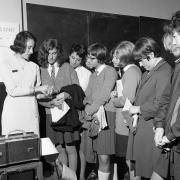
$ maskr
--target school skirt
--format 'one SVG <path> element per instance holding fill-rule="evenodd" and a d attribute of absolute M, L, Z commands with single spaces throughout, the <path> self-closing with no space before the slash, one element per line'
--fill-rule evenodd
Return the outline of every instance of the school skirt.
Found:
<path fill-rule="evenodd" d="M 46 136 L 50 138 L 52 142 L 56 145 L 61 144 L 61 145 L 65 144 L 70 145 L 76 143 L 78 141 L 80 141 L 80 135 L 79 131 L 67 132 L 58 132 L 53 130 L 51 126 L 52 119 L 51 114 L 46 114 Z"/>
<path fill-rule="evenodd" d="M 110 155 L 115 154 L 115 120 L 116 116 L 115 112 L 106 111 L 106 118 L 108 126 L 104 129 L 100 131 L 97 137 L 93 139 L 93 150 L 97 152 L 98 155 Z"/>
<path fill-rule="evenodd" d="M 87 162 L 90 163 L 96 163 L 96 153 L 93 149 L 93 141 L 91 137 L 89 137 L 89 135 L 88 130 L 86 130 L 84 129 L 81 134 L 81 137 L 80 148 L 84 155 Z"/>

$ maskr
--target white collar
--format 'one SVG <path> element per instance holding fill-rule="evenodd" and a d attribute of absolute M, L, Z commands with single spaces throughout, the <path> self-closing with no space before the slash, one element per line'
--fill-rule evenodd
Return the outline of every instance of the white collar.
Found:
<path fill-rule="evenodd" d="M 159 57 L 159 59 L 157 59 L 157 61 L 155 65 L 155 66 L 164 58 Z"/>
<path fill-rule="evenodd" d="M 130 67 L 135 66 L 137 65 L 134 64 L 129 64 L 123 68 L 123 70 L 124 72 L 128 70 Z"/>
<path fill-rule="evenodd" d="M 176 61 L 175 59 L 175 63 L 177 63 L 180 59 L 179 57 Z"/>
<path fill-rule="evenodd" d="M 50 64 L 48 65 L 48 69 L 52 69 L 52 66 L 54 65 L 55 68 L 59 68 L 59 66 L 57 62 L 56 62 L 52 65 Z"/>
<path fill-rule="evenodd" d="M 95 71 L 97 74 L 98 76 L 106 66 L 107 65 L 103 64 L 99 66 Z"/>
<path fill-rule="evenodd" d="M 77 71 L 83 69 L 83 66 L 79 66 L 74 69 Z"/>

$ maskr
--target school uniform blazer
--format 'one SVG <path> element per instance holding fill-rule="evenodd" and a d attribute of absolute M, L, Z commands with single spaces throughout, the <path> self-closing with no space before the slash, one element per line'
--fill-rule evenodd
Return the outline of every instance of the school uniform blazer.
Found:
<path fill-rule="evenodd" d="M 60 66 L 54 82 L 53 81 L 50 76 L 47 68 L 40 68 L 41 74 L 41 79 L 42 85 L 48 85 L 53 86 L 56 90 L 56 91 L 60 92 L 61 88 L 65 86 L 73 84 L 78 84 L 79 86 L 79 81 L 77 75 L 77 74 L 73 68 L 71 67 L 69 63 L 65 63 Z M 46 107 L 46 114 L 50 114 L 50 109 L 49 109 L 51 106 L 51 100 L 49 99 L 40 99 L 39 102 L 42 106 Z"/>
<path fill-rule="evenodd" d="M 72 132 L 76 130 L 78 130 L 81 125 L 81 121 L 80 123 L 79 118 L 78 110 L 82 111 L 84 108 L 84 106 L 83 101 L 85 96 L 84 92 L 80 86 L 76 84 L 71 84 L 73 85 L 64 86 L 61 90 L 60 92 L 67 92 L 71 97 L 71 99 L 67 99 L 65 100 L 68 105 L 70 108 L 68 112 L 58 121 L 56 122 L 52 122 L 51 126 L 55 131 L 66 132 Z"/>
<path fill-rule="evenodd" d="M 140 106 L 141 113 L 139 116 L 139 120 L 137 125 L 137 129 L 135 134 L 131 141 L 129 139 L 128 146 L 127 155 L 135 161 L 135 168 L 138 175 L 148 178 L 150 178 L 153 171 L 154 163 L 158 160 L 156 159 L 159 155 L 160 151 L 161 150 L 156 147 L 154 143 L 153 120 L 156 116 L 160 106 L 160 101 L 166 89 L 169 85 L 171 81 L 171 68 L 169 64 L 162 59 L 152 70 L 143 74 L 140 86 L 139 86 L 135 100 L 135 106 Z M 142 153 L 143 150 L 143 155 Z"/>
<path fill-rule="evenodd" d="M 152 119 L 156 116 L 160 106 L 160 101 L 162 96 L 166 89 L 170 87 L 171 77 L 172 69 L 168 63 L 166 61 L 162 60 L 149 72 L 145 72 L 142 77 L 141 83 L 137 92 L 135 103 L 135 105 L 140 106 L 141 113 L 140 118 L 142 118 L 147 121 Z"/>
<path fill-rule="evenodd" d="M 165 134 L 170 141 L 172 140 L 180 137 L 180 108 L 178 109 L 178 113 L 174 124 L 171 127 L 171 122 L 173 113 L 177 100 L 180 95 L 180 60 L 177 62 L 176 63 L 175 68 L 173 73 L 172 82 L 171 93 L 170 101 L 167 114 L 166 115 L 166 123 Z M 180 147 L 179 148 L 180 150 Z"/>

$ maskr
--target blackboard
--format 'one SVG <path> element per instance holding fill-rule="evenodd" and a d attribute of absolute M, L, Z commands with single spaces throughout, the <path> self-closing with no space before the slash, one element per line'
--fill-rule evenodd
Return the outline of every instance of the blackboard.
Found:
<path fill-rule="evenodd" d="M 36 37 L 38 41 L 37 42 L 37 49 L 42 42 L 42 41 L 48 38 L 55 38 L 59 39 L 65 50 L 65 51 L 69 51 L 69 49 L 72 43 L 75 42 L 83 43 L 87 45 L 88 43 L 88 22 L 87 24 L 88 19 L 87 14 L 89 14 L 85 11 L 81 11 L 70 9 L 53 7 L 49 6 L 45 6 L 32 4 L 27 3 L 27 24 L 28 30 L 32 32 Z"/>
<path fill-rule="evenodd" d="M 44 39 L 49 38 L 58 38 L 62 43 L 66 52 L 68 52 L 70 47 L 73 42 L 82 43 L 87 46 L 92 43 L 97 42 L 103 43 L 107 46 L 109 50 L 118 42 L 124 40 L 129 40 L 135 42 L 138 37 L 139 31 L 139 21 L 138 17 L 120 15 L 87 11 L 77 10 L 65 8 L 56 7 L 33 4 L 27 3 L 27 24 L 28 30 L 32 32 L 36 36 L 38 40 L 37 44 L 37 48 Z"/>
<path fill-rule="evenodd" d="M 95 13 L 95 12 L 90 14 L 89 27 L 89 42 L 90 44 L 98 41 L 99 42 L 104 44 L 110 49 L 112 49 L 114 45 L 121 41 L 126 40 L 128 40 L 134 42 L 137 40 L 139 33 L 139 18 L 137 17 L 121 15 L 110 14 L 100 13 Z"/>
<path fill-rule="evenodd" d="M 163 27 L 169 20 L 154 18 L 146 17 L 140 16 L 142 17 L 122 15 L 89 11 L 77 10 L 66 8 L 56 7 L 41 5 L 26 3 L 27 15 L 27 24 L 28 30 L 32 32 L 38 39 L 36 49 L 37 50 L 40 44 L 44 39 L 51 38 L 55 38 L 59 39 L 63 46 L 66 53 L 68 54 L 72 43 L 82 43 L 87 46 L 93 43 L 98 42 L 105 44 L 110 51 L 119 41 L 128 40 L 134 42 L 140 37 L 145 36 L 151 37 L 157 41 L 161 45 L 163 52 L 163 56 L 167 59 L 172 59 L 171 55 L 164 51 L 163 45 L 161 40 L 164 33 L 163 31 Z"/>
<path fill-rule="evenodd" d="M 161 42 L 164 33 L 163 28 L 169 21 L 168 20 L 155 18 L 147 17 L 140 16 L 139 19 L 139 25 L 140 27 L 139 36 L 147 36 L 151 37 L 155 40 L 160 44 L 161 44 L 162 40 Z"/>

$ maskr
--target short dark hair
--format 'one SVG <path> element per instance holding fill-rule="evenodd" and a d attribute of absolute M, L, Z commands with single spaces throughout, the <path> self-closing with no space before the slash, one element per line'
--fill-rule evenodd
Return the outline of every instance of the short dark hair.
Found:
<path fill-rule="evenodd" d="M 119 43 L 115 46 L 114 51 L 114 52 L 118 57 L 119 58 L 122 65 L 125 66 L 129 64 L 131 64 L 135 63 L 132 52 L 133 52 L 134 46 L 134 44 L 132 42 L 128 41 L 123 41 Z"/>
<path fill-rule="evenodd" d="M 30 39 L 34 40 L 35 43 L 36 41 L 36 39 L 33 34 L 28 31 L 22 31 L 18 33 L 15 38 L 14 43 L 14 44 L 10 46 L 11 50 L 12 50 L 17 53 L 23 54 L 25 52 L 27 44 L 28 39 Z"/>
<path fill-rule="evenodd" d="M 81 44 L 73 43 L 70 50 L 70 54 L 69 52 L 70 55 L 75 52 L 82 60 L 81 63 L 83 65 L 85 65 L 85 60 L 87 53 L 87 49 L 85 45 L 83 44 Z"/>
<path fill-rule="evenodd" d="M 147 58 L 148 54 L 151 54 L 149 53 L 153 52 L 155 57 L 160 57 L 161 55 L 161 49 L 157 42 L 151 38 L 149 37 L 143 37 L 139 39 L 138 39 L 136 43 L 135 44 L 134 51 L 133 49 L 133 54 L 135 59 L 138 60 L 142 58 Z"/>
<path fill-rule="evenodd" d="M 43 41 L 39 48 L 38 53 L 38 59 L 37 57 L 39 65 L 41 65 L 41 66 L 46 68 L 47 66 L 48 68 L 48 60 L 49 50 L 51 50 L 55 48 L 56 50 L 57 48 L 57 61 L 60 67 L 65 61 L 65 59 L 63 53 L 63 49 L 61 43 L 56 39 L 47 39 Z"/>
<path fill-rule="evenodd" d="M 101 64 L 106 62 L 108 58 L 108 51 L 105 45 L 104 45 L 100 43 L 95 43 L 93 44 L 92 44 L 89 46 L 87 51 L 89 55 L 95 56 Z"/>

